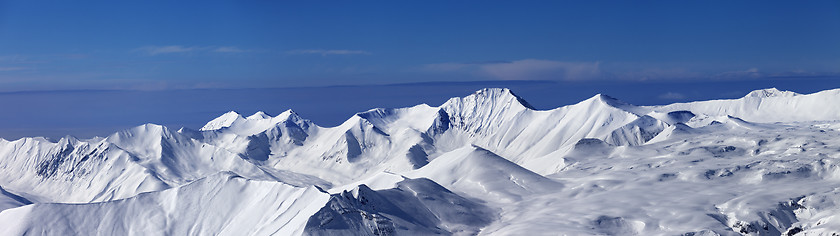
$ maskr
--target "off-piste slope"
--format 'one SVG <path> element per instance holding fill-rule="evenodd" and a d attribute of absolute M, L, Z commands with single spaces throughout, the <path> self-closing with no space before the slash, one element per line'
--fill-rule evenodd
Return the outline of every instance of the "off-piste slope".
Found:
<path fill-rule="evenodd" d="M 57 204 L 53 203 L 35 204 L 3 211 L 0 215 L 0 220 L 6 227 L 0 228 L 0 234 L 7 235 L 204 235 L 298 235 L 302 233 L 308 218 L 322 208 L 330 198 L 329 194 L 322 192 L 315 187 L 298 187 L 274 181 L 253 181 L 228 173 L 214 174 L 186 185 L 157 192 L 146 193 L 122 200 L 91 204 Z"/>
<path fill-rule="evenodd" d="M 457 195 L 427 179 L 406 179 L 397 183 L 395 188 L 375 191 L 361 185 L 352 190 L 331 195 L 314 186 L 298 187 L 278 181 L 250 180 L 229 172 L 220 172 L 185 185 L 161 191 L 145 193 L 125 199 L 98 203 L 78 204 L 38 203 L 10 209 L 0 212 L 0 220 L 6 227 L 0 228 L 0 234 L 5 235 L 202 235 L 386 235 L 400 234 L 421 235 L 474 234 L 495 219 L 495 212 L 490 208 Z"/>
<path fill-rule="evenodd" d="M 7 209 L 19 207 L 25 205 L 31 204 L 32 202 L 22 197 L 6 191 L 0 186 L 0 212 Z"/>
<path fill-rule="evenodd" d="M 197 141 L 158 125 L 147 124 L 116 133 L 108 137 L 80 140 L 70 137 L 63 138 L 54 143 L 41 138 L 26 138 L 13 141 L 0 140 L 0 179 L 4 187 L 33 201 L 42 202 L 80 203 L 105 201 L 126 198 L 144 192 L 157 191 L 182 185 L 221 171 L 230 171 L 251 179 L 272 180 L 282 176 L 287 182 L 299 185 L 309 185 L 330 186 L 326 182 L 311 176 L 266 168 L 256 165 L 225 149 Z"/>
<path fill-rule="evenodd" d="M 395 183 L 393 188 L 374 190 L 364 185 L 332 195 L 327 205 L 311 217 L 306 227 L 306 233 L 312 235 L 475 235 L 484 227 L 496 219 L 496 213 L 493 209 L 458 195 L 428 179 L 419 178 L 417 179 L 405 179 Z"/>
<path fill-rule="evenodd" d="M 549 110 L 536 110 L 508 89 L 482 89 L 468 96 L 450 99 L 439 106 L 420 105 L 403 108 L 379 108 L 357 113 L 336 127 L 321 127 L 289 110 L 274 117 L 261 112 L 246 117 L 230 111 L 197 130 L 183 128 L 177 131 L 158 125 L 146 124 L 101 138 L 81 140 L 68 137 L 53 142 L 39 137 L 0 142 L 0 205 L 0 223 L 9 235 L 25 232 L 36 234 L 145 234 L 226 234 L 238 230 L 252 234 L 476 234 L 663 235 L 701 234 L 736 235 L 830 234 L 840 227 L 836 217 L 840 174 L 840 114 L 837 107 L 840 89 L 804 95 L 770 89 L 753 91 L 745 98 L 641 107 L 600 94 L 578 103 Z M 284 210 L 286 203 L 301 211 Z M 40 224 L 42 218 L 54 226 Z"/>
<path fill-rule="evenodd" d="M 409 177 L 425 177 L 452 189 L 456 189 L 471 197 L 494 202 L 512 202 L 521 201 L 525 196 L 558 190 L 562 188 L 561 184 L 523 168 L 483 148 L 472 146 L 467 146 L 444 154 L 422 168 L 405 174 Z"/>
<path fill-rule="evenodd" d="M 579 142 L 565 159 L 566 163 L 564 170 L 548 177 L 565 185 L 548 193 L 528 195 L 526 200 L 510 204 L 494 204 L 502 208 L 501 219 L 481 231 L 487 234 L 539 234 L 556 230 L 571 235 L 682 235 L 686 233 L 708 233 L 712 235 L 784 235 L 792 231 L 810 232 L 816 235 L 836 233 L 840 223 L 834 215 L 840 208 L 837 190 L 840 186 L 837 181 L 840 176 L 840 132 L 836 123 L 812 123 L 804 125 L 764 125 L 756 127 L 745 127 L 722 122 L 695 128 L 682 126 L 692 132 L 679 136 L 671 136 L 660 141 L 642 146 L 612 146 L 600 140 L 590 139 Z"/>
<path fill-rule="evenodd" d="M 130 197 L 142 192 L 154 191 L 169 188 L 168 184 L 149 172 L 140 164 L 132 160 L 133 155 L 101 139 L 96 139 L 81 141 L 68 136 L 54 143 L 38 138 L 26 138 L 13 141 L 0 141 L 0 164 L 2 184 L 7 190 L 19 193 L 29 199 L 38 202 L 80 202 L 101 201 L 120 198 Z"/>
<path fill-rule="evenodd" d="M 840 96 L 840 89 L 828 90 L 805 95 L 787 91 L 781 91 L 775 88 L 756 90 L 741 98 L 728 100 L 716 100 L 674 104 L 647 108 L 657 111 L 689 110 L 695 113 L 713 116 L 734 116 L 748 121 L 765 123 L 830 120 L 840 120 Z"/>

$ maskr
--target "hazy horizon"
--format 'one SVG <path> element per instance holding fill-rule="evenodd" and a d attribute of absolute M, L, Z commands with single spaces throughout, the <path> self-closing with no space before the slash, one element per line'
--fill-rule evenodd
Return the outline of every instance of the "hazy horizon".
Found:
<path fill-rule="evenodd" d="M 703 100 L 740 98 L 753 90 L 773 87 L 805 94 L 829 89 L 840 88 L 840 78 L 797 78 L 755 81 L 698 81 L 608 82 L 504 81 L 454 82 L 433 82 L 401 84 L 280 88 L 248 89 L 190 89 L 145 91 L 139 90 L 77 90 L 12 92 L 0 93 L 0 99 L 7 101 L 19 101 L 0 104 L 0 110 L 15 111 L 0 114 L 0 138 L 11 140 L 20 138 L 41 136 L 56 139 L 69 135 L 79 138 L 108 135 L 121 130 L 147 123 L 154 123 L 177 129 L 182 127 L 197 129 L 209 121 L 228 111 L 235 111 L 247 116 L 261 110 L 273 116 L 290 108 L 318 125 L 328 127 L 338 125 L 354 114 L 375 108 L 393 108 L 406 107 L 424 103 L 434 106 L 440 105 L 451 97 L 463 97 L 481 88 L 496 87 L 509 88 L 536 108 L 543 110 L 573 104 L 599 93 L 608 95 L 635 105 L 656 105 Z"/>

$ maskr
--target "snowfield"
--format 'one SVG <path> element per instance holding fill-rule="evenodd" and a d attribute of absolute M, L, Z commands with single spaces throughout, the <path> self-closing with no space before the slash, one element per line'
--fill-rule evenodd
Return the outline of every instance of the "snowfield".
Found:
<path fill-rule="evenodd" d="M 290 110 L 273 117 L 261 112 L 246 117 L 230 111 L 196 130 L 147 124 L 102 137 L 81 140 L 69 136 L 56 141 L 35 137 L 9 141 L 0 139 L 0 235 L 840 235 L 840 88 L 807 95 L 773 89 L 756 90 L 739 99 L 705 101 L 657 106 L 637 106 L 600 94 L 579 103 L 550 110 L 536 110 L 510 90 L 492 88 L 450 100 L 439 106 L 422 105 L 392 109 L 379 108 L 357 113 L 336 127 L 321 127 Z"/>

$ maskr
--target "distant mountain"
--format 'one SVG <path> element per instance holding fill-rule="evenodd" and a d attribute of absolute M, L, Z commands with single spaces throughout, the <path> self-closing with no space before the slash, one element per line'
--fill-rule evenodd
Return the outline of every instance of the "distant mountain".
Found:
<path fill-rule="evenodd" d="M 828 90 L 811 94 L 803 95 L 788 91 L 781 91 L 775 88 L 752 91 L 743 98 L 728 100 L 717 100 L 674 104 L 648 108 L 657 111 L 665 111 L 688 110 L 700 114 L 712 116 L 724 116 L 729 115 L 749 121 L 766 123 L 775 122 L 787 122 L 829 120 L 840 120 L 840 99 L 840 89 Z"/>
<path fill-rule="evenodd" d="M 436 107 L 424 104 L 403 108 L 377 108 L 355 114 L 336 127 L 322 127 L 289 110 L 275 116 L 259 112 L 246 117 L 231 110 L 196 130 L 146 124 L 103 137 L 81 140 L 69 136 L 53 142 L 44 138 L 0 139 L 0 230 L 0 235 L 43 234 L 233 234 L 389 235 L 394 234 L 524 234 L 554 232 L 569 234 L 643 235 L 656 234 L 715 235 L 778 235 L 794 232 L 830 233 L 838 225 L 829 214 L 840 211 L 838 195 L 840 170 L 840 89 L 803 95 L 774 89 L 755 90 L 741 99 L 704 101 L 657 106 L 636 106 L 600 93 L 574 105 L 539 111 L 508 89 L 491 88 L 451 99 Z"/>

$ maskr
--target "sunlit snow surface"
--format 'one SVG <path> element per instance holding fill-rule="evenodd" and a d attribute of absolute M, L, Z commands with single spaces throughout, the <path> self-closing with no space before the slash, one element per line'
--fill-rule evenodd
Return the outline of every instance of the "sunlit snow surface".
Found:
<path fill-rule="evenodd" d="M 537 110 L 507 89 L 483 89 L 469 96 L 451 99 L 438 107 L 422 105 L 396 109 L 374 109 L 357 114 L 336 127 L 321 127 L 289 110 L 273 117 L 261 112 L 245 117 L 232 111 L 212 120 L 199 130 L 169 128 L 151 124 L 125 130 L 103 138 L 80 140 L 70 137 L 53 142 L 39 137 L 0 142 L 0 235 L 303 235 L 449 235 L 823 235 L 840 234 L 840 105 L 840 89 L 804 95 L 773 89 L 757 90 L 740 99 L 719 100 L 650 107 L 635 106 L 605 95 L 598 95 L 577 104 L 549 110 Z"/>

